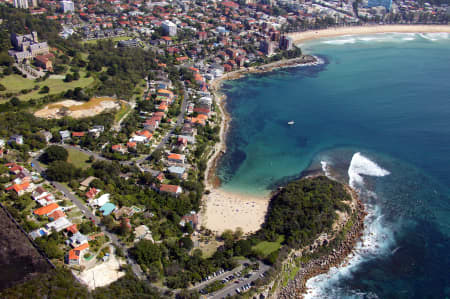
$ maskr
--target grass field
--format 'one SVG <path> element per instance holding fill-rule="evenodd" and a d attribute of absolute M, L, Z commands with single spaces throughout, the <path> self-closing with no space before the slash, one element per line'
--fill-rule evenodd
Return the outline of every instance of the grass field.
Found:
<path fill-rule="evenodd" d="M 281 244 L 284 240 L 284 236 L 279 236 L 276 242 L 271 242 L 265 241 L 261 242 L 254 246 L 253 247 L 252 249 L 258 252 L 263 256 L 266 257 L 272 253 L 273 252 L 277 250 L 281 247 Z"/>
<path fill-rule="evenodd" d="M 86 154 L 79 151 L 75 149 L 69 148 L 67 148 L 67 150 L 69 154 L 68 161 L 77 167 L 85 169 L 89 167 L 91 165 L 86 161 L 89 159 L 89 155 Z"/>
<path fill-rule="evenodd" d="M 44 96 L 47 94 L 39 94 L 40 87 L 47 86 L 50 88 L 49 95 L 60 93 L 69 89 L 73 89 L 77 87 L 85 88 L 93 83 L 95 79 L 93 77 L 85 78 L 85 72 L 81 71 L 80 74 L 80 79 L 78 80 L 66 83 L 61 79 L 48 79 L 43 82 L 39 82 L 37 83 L 32 80 L 23 78 L 22 76 L 16 75 L 10 75 L 5 77 L 0 80 L 0 84 L 4 85 L 6 87 L 6 91 L 1 92 L 1 94 L 12 93 L 17 93 L 24 89 L 32 89 L 35 85 L 39 85 L 39 89 L 26 94 L 19 94 L 17 97 L 21 100 L 26 101 L 32 98 L 39 98 Z M 7 101 L 5 100 L 0 100 L 1 101 Z"/>

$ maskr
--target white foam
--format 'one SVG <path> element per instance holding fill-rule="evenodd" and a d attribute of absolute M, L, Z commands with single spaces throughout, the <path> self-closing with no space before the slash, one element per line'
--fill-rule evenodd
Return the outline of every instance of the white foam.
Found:
<path fill-rule="evenodd" d="M 331 268 L 328 273 L 319 275 L 308 280 L 306 284 L 307 290 L 306 298 L 325 298 L 350 297 L 356 295 L 356 290 L 343 289 L 338 287 L 339 281 L 345 278 L 350 279 L 362 263 L 380 256 L 392 254 L 392 248 L 394 243 L 393 232 L 383 225 L 383 216 L 377 206 L 370 205 L 366 207 L 368 214 L 365 221 L 365 227 L 362 240 L 358 242 L 348 260 L 339 266 Z M 375 294 L 371 294 L 373 298 L 377 298 Z"/>
<path fill-rule="evenodd" d="M 424 33 L 420 34 L 421 37 L 428 40 L 433 41 L 446 40 L 450 38 L 450 37 L 449 33 L 441 32 L 443 33 Z"/>
<path fill-rule="evenodd" d="M 353 44 L 356 42 L 356 38 L 351 38 L 347 39 L 343 39 L 329 40 L 322 42 L 326 44 L 336 45 Z"/>
<path fill-rule="evenodd" d="M 390 172 L 384 169 L 379 166 L 374 162 L 357 152 L 353 156 L 348 170 L 349 180 L 349 185 L 354 188 L 357 188 L 365 183 L 362 175 L 371 176 L 382 177 L 390 174 Z"/>
<path fill-rule="evenodd" d="M 328 177 L 332 176 L 330 175 L 328 163 L 325 161 L 320 161 L 322 169 L 322 170 L 327 177 Z"/>

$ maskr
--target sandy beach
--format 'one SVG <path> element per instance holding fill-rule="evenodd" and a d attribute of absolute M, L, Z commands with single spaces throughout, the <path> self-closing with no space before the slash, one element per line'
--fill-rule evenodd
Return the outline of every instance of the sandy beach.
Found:
<path fill-rule="evenodd" d="M 269 199 L 268 198 L 245 195 L 235 193 L 227 192 L 221 189 L 213 189 L 210 194 L 205 195 L 204 202 L 204 212 L 201 217 L 202 225 L 219 234 L 228 229 L 235 230 L 240 226 L 245 234 L 257 231 L 264 221 L 264 218 L 268 208 Z"/>
<path fill-rule="evenodd" d="M 295 44 L 311 40 L 322 38 L 333 37 L 345 35 L 358 35 L 382 33 L 438 33 L 443 32 L 450 33 L 450 25 L 369 25 L 365 26 L 345 27 L 337 27 L 320 30 L 292 33 L 288 35 L 293 38 Z"/>

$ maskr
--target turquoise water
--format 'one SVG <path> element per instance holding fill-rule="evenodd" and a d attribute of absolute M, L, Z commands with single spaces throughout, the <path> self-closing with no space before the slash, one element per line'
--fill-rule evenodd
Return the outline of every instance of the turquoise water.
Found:
<path fill-rule="evenodd" d="M 311 297 L 352 297 L 441 298 L 450 295 L 450 169 L 450 39 L 448 34 L 385 34 L 354 37 L 348 36 L 305 44 L 304 50 L 321 58 L 324 63 L 316 66 L 290 68 L 263 75 L 254 75 L 224 84 L 223 91 L 228 95 L 227 106 L 233 119 L 227 143 L 228 149 L 219 166 L 218 173 L 223 182 L 222 188 L 243 193 L 266 194 L 276 186 L 298 177 L 305 171 L 325 170 L 328 175 L 352 184 L 360 193 L 370 213 L 366 221 L 365 235 L 349 265 L 308 281 Z M 292 127 L 286 123 L 292 120 L 296 122 Z"/>

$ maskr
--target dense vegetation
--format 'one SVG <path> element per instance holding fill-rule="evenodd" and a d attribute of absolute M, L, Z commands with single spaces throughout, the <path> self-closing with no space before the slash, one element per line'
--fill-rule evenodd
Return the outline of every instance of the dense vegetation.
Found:
<path fill-rule="evenodd" d="M 257 232 L 256 236 L 261 239 L 271 241 L 275 241 L 281 235 L 284 235 L 286 244 L 293 247 L 299 247 L 309 243 L 317 237 L 320 233 L 330 230 L 334 221 L 337 217 L 336 210 L 346 211 L 350 208 L 342 201 L 351 201 L 350 196 L 341 183 L 329 179 L 323 176 L 310 179 L 304 179 L 290 183 L 284 188 L 271 200 L 266 220 L 261 230 Z"/>

